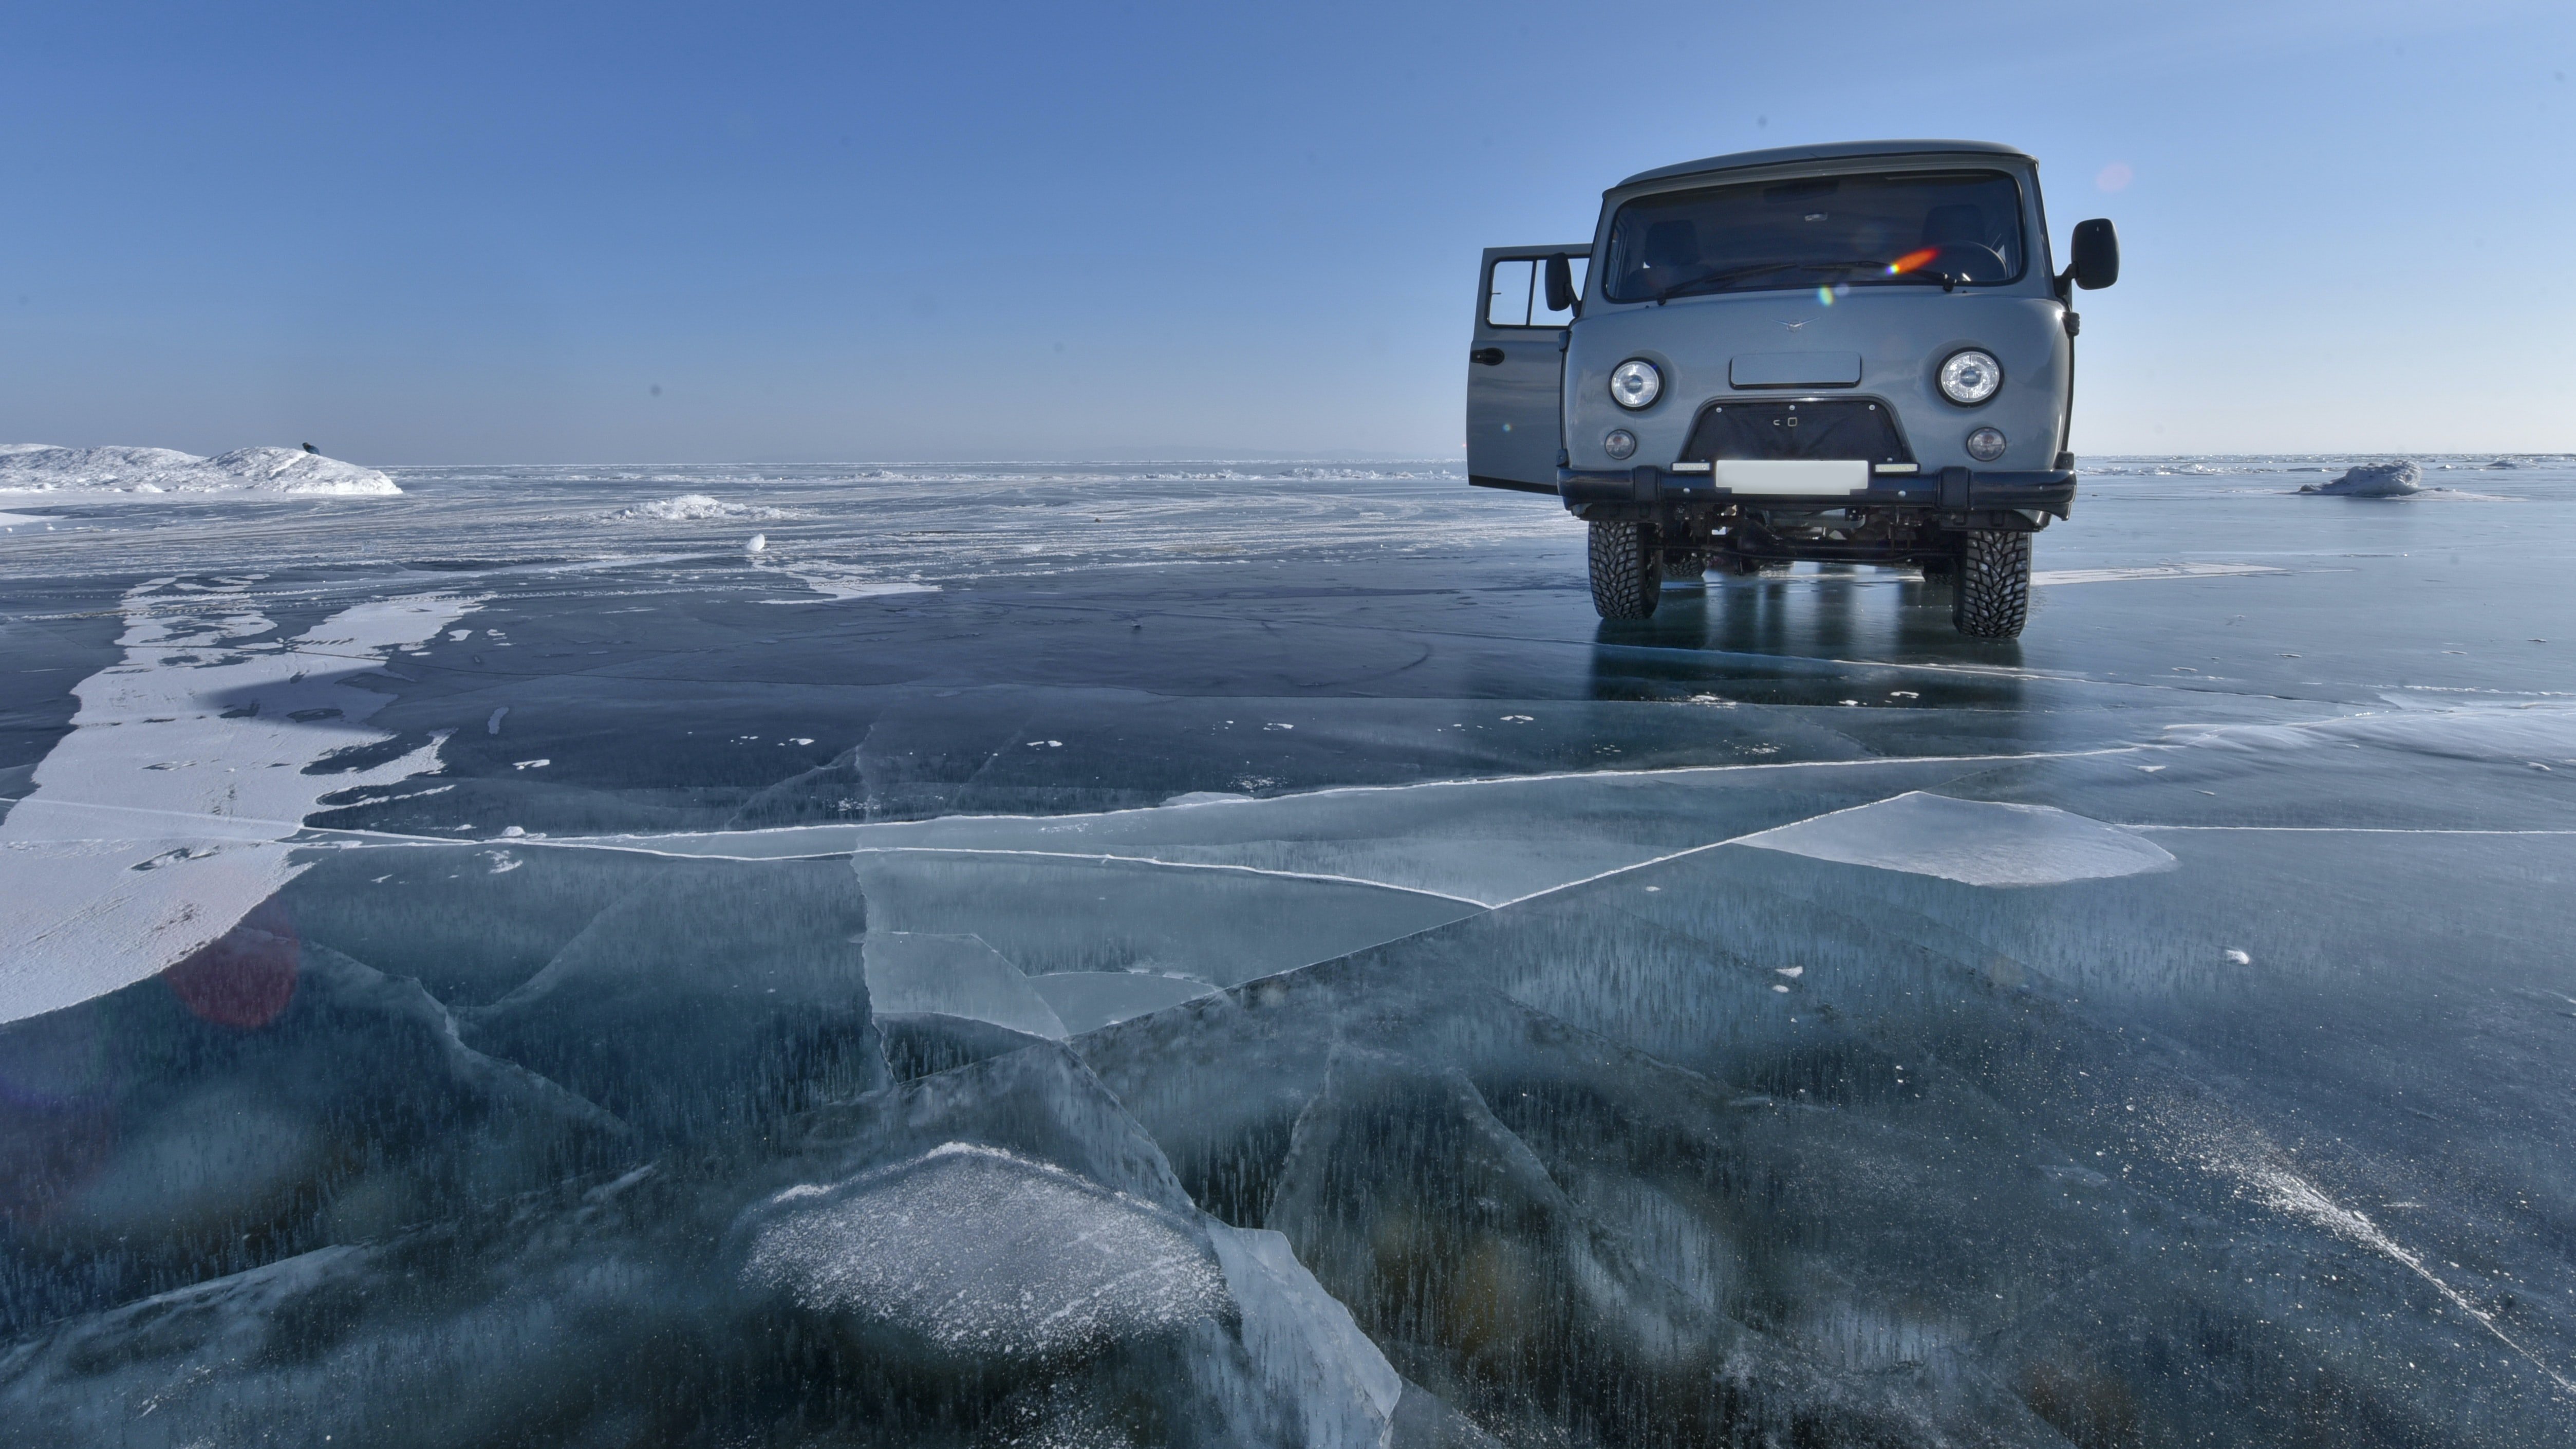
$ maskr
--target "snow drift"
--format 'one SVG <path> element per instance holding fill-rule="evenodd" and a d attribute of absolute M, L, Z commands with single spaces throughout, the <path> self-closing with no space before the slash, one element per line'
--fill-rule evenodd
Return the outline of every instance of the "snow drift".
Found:
<path fill-rule="evenodd" d="M 85 448 L 19 443 L 0 446 L 0 494 L 152 495 L 213 493 L 342 496 L 396 496 L 403 491 L 383 472 L 312 453 L 280 447 L 249 447 L 208 458 L 164 448 L 110 446 Z"/>

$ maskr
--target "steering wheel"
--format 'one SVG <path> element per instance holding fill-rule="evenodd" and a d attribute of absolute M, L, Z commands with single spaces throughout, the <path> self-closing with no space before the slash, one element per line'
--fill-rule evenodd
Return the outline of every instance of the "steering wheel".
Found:
<path fill-rule="evenodd" d="M 1937 269 L 1965 283 L 2000 282 L 2009 275 L 2009 268 L 2002 254 L 1995 248 L 1972 242 L 1947 242 L 1939 245 L 1930 269 Z"/>

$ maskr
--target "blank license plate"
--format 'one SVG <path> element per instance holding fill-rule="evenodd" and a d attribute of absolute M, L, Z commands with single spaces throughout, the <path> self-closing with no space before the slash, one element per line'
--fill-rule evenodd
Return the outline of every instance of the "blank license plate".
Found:
<path fill-rule="evenodd" d="M 1870 464 L 1864 460 L 1720 460 L 1712 465 L 1712 485 L 1741 494 L 1805 497 L 1839 497 L 1869 488 Z"/>

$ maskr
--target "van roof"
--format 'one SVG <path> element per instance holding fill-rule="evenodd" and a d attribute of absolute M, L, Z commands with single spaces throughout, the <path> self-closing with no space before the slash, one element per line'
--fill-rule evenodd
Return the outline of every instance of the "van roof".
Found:
<path fill-rule="evenodd" d="M 1619 187 L 1676 177 L 1783 163 L 1888 156 L 1971 153 L 2008 157 L 2027 162 L 2035 160 L 2017 149 L 1988 142 L 1925 139 L 1852 142 L 1786 147 L 1735 153 L 1657 168 L 1626 178 Z"/>

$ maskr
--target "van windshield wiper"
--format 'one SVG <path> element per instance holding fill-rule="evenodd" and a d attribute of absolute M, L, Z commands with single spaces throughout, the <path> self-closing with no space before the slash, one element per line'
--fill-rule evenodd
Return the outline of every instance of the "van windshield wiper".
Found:
<path fill-rule="evenodd" d="M 1656 293 L 1653 300 L 1659 301 L 1721 287 L 1728 283 L 1750 277 L 1791 270 L 1843 271 L 1884 269 L 1888 264 L 1876 259 L 1773 262 L 1732 267 L 1691 279 Z M 1946 273 L 1928 270 L 1886 273 L 1880 280 L 1896 283 L 1927 283 L 1941 285 L 1945 291 L 1954 290 L 1958 280 Z"/>

